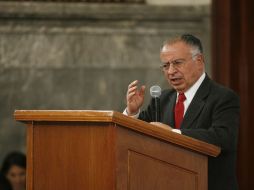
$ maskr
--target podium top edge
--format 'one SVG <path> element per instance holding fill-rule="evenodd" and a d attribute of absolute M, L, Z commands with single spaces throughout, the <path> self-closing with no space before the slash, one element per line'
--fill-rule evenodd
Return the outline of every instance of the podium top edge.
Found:
<path fill-rule="evenodd" d="M 91 121 L 91 119 L 97 121 L 104 121 L 102 120 L 109 121 L 113 121 L 113 117 L 116 113 L 115 111 L 101 110 L 97 111 L 93 110 L 15 110 L 14 115 L 15 120 L 20 121 L 27 121 L 25 122 L 32 121 L 87 121 Z"/>
<path fill-rule="evenodd" d="M 167 141 L 198 152 L 215 157 L 218 156 L 221 150 L 220 148 L 214 145 L 183 135 L 172 132 L 165 129 L 158 128 L 153 125 L 143 121 L 126 116 L 121 113 L 116 111 L 102 110 L 15 110 L 14 115 L 15 120 L 26 123 L 41 122 L 62 122 L 95 122 L 114 123 L 145 134 Z"/>

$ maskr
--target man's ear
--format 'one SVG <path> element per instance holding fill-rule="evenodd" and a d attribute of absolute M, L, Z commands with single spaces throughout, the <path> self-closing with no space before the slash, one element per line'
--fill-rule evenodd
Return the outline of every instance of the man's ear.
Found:
<path fill-rule="evenodd" d="M 203 65 L 204 63 L 204 58 L 203 54 L 198 54 L 196 58 L 196 60 L 198 63 Z"/>

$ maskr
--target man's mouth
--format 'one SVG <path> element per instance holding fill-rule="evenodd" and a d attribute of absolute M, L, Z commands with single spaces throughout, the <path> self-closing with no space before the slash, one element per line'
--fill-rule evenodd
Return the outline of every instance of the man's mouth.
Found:
<path fill-rule="evenodd" d="M 179 83 L 180 82 L 182 78 L 172 78 L 169 80 L 173 83 Z"/>

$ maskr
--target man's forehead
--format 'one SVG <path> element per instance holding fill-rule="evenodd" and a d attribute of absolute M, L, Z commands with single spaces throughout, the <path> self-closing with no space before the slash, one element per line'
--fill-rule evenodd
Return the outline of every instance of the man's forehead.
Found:
<path fill-rule="evenodd" d="M 166 44 L 162 47 L 161 51 L 162 55 L 164 53 L 184 53 L 189 52 L 191 47 L 183 42 L 179 41 L 180 42 L 176 42 L 171 44 Z"/>
<path fill-rule="evenodd" d="M 165 52 L 169 53 L 167 52 L 172 52 L 172 53 L 177 51 L 177 49 L 171 45 L 164 45 L 161 50 L 161 53 L 167 53 Z"/>

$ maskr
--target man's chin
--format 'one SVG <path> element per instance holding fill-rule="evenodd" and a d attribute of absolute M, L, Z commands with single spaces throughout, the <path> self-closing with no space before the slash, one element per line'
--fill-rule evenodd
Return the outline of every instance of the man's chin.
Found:
<path fill-rule="evenodd" d="M 178 85 L 172 85 L 171 83 L 171 85 L 176 91 L 180 93 L 183 92 L 184 92 L 184 88 L 182 86 Z"/>

